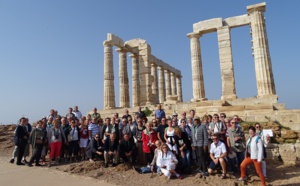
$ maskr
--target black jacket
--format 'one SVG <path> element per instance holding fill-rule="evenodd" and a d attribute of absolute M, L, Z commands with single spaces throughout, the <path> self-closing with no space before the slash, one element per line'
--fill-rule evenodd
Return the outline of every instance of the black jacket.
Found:
<path fill-rule="evenodd" d="M 134 142 L 131 141 L 133 140 L 129 140 L 128 142 L 123 139 L 120 144 L 119 150 L 120 152 L 120 154 L 124 154 L 130 152 L 130 151 L 134 151 L 136 148 L 136 146 Z"/>
<path fill-rule="evenodd" d="M 116 139 L 113 141 L 112 142 L 110 138 L 106 138 L 104 145 L 104 151 L 108 152 L 109 151 L 118 151 L 118 148 L 119 144 L 117 139 Z M 110 144 L 113 143 L 112 148 L 110 148 Z"/>
<path fill-rule="evenodd" d="M 97 141 L 97 139 L 96 141 L 94 137 L 90 142 L 87 148 L 87 151 L 93 151 L 91 152 L 95 153 L 98 151 L 102 151 L 103 153 L 103 149 L 104 145 L 102 141 L 102 140 Z"/>

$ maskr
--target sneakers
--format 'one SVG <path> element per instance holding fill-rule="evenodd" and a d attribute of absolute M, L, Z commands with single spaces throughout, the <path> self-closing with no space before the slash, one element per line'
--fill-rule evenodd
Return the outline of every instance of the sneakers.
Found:
<path fill-rule="evenodd" d="M 205 176 L 209 176 L 208 172 L 203 172 L 202 175 Z"/>
<path fill-rule="evenodd" d="M 22 163 L 27 164 L 28 164 L 27 160 L 25 158 L 22 162 Z"/>
<path fill-rule="evenodd" d="M 247 180 L 246 176 L 245 178 L 241 178 L 241 177 L 236 180 L 238 181 L 243 181 Z"/>
<path fill-rule="evenodd" d="M 14 163 L 14 158 L 13 158 L 8 162 L 13 163 Z"/>
<path fill-rule="evenodd" d="M 89 159 L 89 162 L 94 163 L 95 161 L 93 159 Z"/>
<path fill-rule="evenodd" d="M 157 175 L 160 176 L 162 175 L 162 172 L 157 172 Z"/>

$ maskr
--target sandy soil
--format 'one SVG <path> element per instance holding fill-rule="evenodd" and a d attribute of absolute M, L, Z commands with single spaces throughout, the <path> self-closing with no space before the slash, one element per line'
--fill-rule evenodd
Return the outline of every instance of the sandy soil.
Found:
<path fill-rule="evenodd" d="M 237 182 L 235 181 L 240 175 L 230 176 L 224 180 L 220 179 L 220 175 L 216 175 L 200 178 L 200 174 L 183 175 L 183 180 L 179 180 L 175 178 L 169 180 L 164 176 L 159 176 L 155 174 L 140 174 L 132 169 L 130 165 L 120 164 L 115 167 L 103 168 L 103 162 L 97 162 L 93 163 L 86 161 L 82 162 L 67 164 L 63 164 L 49 168 L 44 167 L 32 168 L 37 170 L 42 169 L 49 171 L 54 171 L 63 172 L 66 174 L 92 178 L 96 180 L 104 181 L 104 183 L 109 183 L 119 185 L 173 185 L 171 186 L 180 185 L 197 185 L 201 184 L 218 186 L 216 185 L 260 185 L 259 177 L 256 174 L 252 165 L 248 171 L 250 179 L 246 182 Z M 268 164 L 267 167 L 268 176 L 267 183 L 269 185 L 284 185 L 289 186 L 296 185 L 300 185 L 300 167 L 288 167 L 278 164 Z M 13 137 L 12 133 L 15 127 L 13 126 L 7 125 L 5 126 L 0 126 L 0 154 L 2 161 L 7 162 L 9 161 L 12 150 L 14 146 L 12 141 Z M 15 169 L 16 169 L 16 165 L 10 165 Z M 0 179 L 2 176 L 0 171 L 0 173 Z M 31 168 L 27 167 L 25 168 L 29 169 Z"/>

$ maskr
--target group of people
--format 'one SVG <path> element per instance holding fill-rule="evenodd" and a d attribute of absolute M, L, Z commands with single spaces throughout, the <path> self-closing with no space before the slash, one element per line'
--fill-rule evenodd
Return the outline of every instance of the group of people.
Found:
<path fill-rule="evenodd" d="M 95 107 L 93 113 L 83 117 L 77 106 L 70 108 L 65 117 L 61 117 L 52 109 L 49 116 L 43 118 L 37 122 L 35 127 L 31 127 L 27 118 L 20 118 L 20 125 L 16 128 L 14 141 L 16 146 L 10 162 L 14 163 L 14 159 L 17 155 L 17 165 L 29 164 L 30 168 L 34 162 L 36 167 L 45 164 L 45 158 L 49 151 L 49 159 L 48 166 L 62 162 L 72 162 L 82 160 L 88 160 L 92 162 L 103 159 L 107 168 L 110 162 L 114 166 L 121 162 L 131 163 L 133 167 L 147 165 L 139 169 L 141 173 L 152 172 L 156 171 L 159 175 L 163 174 L 169 178 L 173 175 L 182 180 L 182 176 L 178 173 L 179 167 L 181 173 L 190 174 L 194 171 L 200 172 L 204 176 L 221 172 L 221 178 L 225 180 L 228 169 L 230 174 L 240 173 L 239 181 L 246 180 L 246 169 L 249 164 L 254 163 L 255 169 L 261 180 L 262 185 L 265 185 L 266 171 L 266 164 L 264 160 L 266 156 L 265 148 L 270 140 L 270 135 L 263 136 L 261 124 L 257 123 L 249 128 L 249 136 L 247 140 L 240 124 L 240 118 L 236 115 L 230 119 L 223 113 L 198 117 L 193 109 L 189 111 L 189 117 L 184 111 L 179 118 L 177 114 L 167 117 L 164 111 L 159 104 L 152 120 L 148 121 L 146 115 L 140 108 L 131 116 L 126 108 L 121 118 L 117 112 L 111 117 L 102 118 Z M 25 160 L 29 153 L 29 143 L 33 148 L 33 152 L 29 161 Z"/>

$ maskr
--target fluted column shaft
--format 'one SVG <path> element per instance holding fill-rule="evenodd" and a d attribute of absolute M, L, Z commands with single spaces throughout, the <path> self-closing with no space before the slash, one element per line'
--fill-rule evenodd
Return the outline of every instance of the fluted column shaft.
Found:
<path fill-rule="evenodd" d="M 103 46 L 104 44 L 104 109 L 110 109 L 115 108 L 115 99 L 114 80 L 113 61 L 113 53 L 112 51 L 113 45 L 107 41 L 104 41 Z"/>
<path fill-rule="evenodd" d="M 181 76 L 177 76 L 176 78 L 177 90 L 177 96 L 178 96 L 177 100 L 180 102 L 184 101 L 183 100 L 182 95 L 182 88 L 181 79 L 182 77 Z"/>
<path fill-rule="evenodd" d="M 162 103 L 166 100 L 165 97 L 166 99 L 165 86 L 165 77 L 164 70 L 163 68 L 159 66 L 158 68 L 159 78 L 159 102 Z"/>
<path fill-rule="evenodd" d="M 264 16 L 265 7 L 263 6 L 261 7 L 256 7 L 252 9 L 248 9 L 249 14 L 251 22 L 251 29 L 253 41 L 253 49 L 255 65 L 256 77 L 258 93 L 258 97 L 262 97 L 268 95 L 275 95 L 276 93 L 274 80 L 269 49 Z"/>
<path fill-rule="evenodd" d="M 116 51 L 119 52 L 119 83 L 120 87 L 119 91 L 120 101 L 120 107 L 126 108 L 130 107 L 129 87 L 128 77 L 127 64 L 126 50 L 120 48 Z"/>
<path fill-rule="evenodd" d="M 176 81 L 174 73 L 171 72 L 170 74 L 171 78 L 171 93 L 173 96 L 177 95 L 176 86 Z"/>
<path fill-rule="evenodd" d="M 163 71 L 165 72 L 165 79 L 166 93 L 166 97 L 171 95 L 171 87 L 170 76 L 170 72 L 167 70 Z"/>
<path fill-rule="evenodd" d="M 188 34 L 189 39 L 190 38 L 191 58 L 192 73 L 193 91 L 193 97 L 192 101 L 197 101 L 206 100 L 205 95 L 204 83 L 203 76 L 202 62 L 201 55 L 200 41 L 199 40 L 200 35 L 199 34 L 195 34 L 191 33 L 193 34 Z"/>
<path fill-rule="evenodd" d="M 153 102 L 156 103 L 158 103 L 158 83 L 157 72 L 157 68 L 156 64 L 152 63 L 151 66 L 151 74 L 153 78 L 152 87 Z"/>
<path fill-rule="evenodd" d="M 140 96 L 139 98 L 140 93 L 140 89 L 139 74 L 139 64 L 138 55 L 134 54 L 131 54 L 130 56 L 132 59 L 132 97 L 133 107 L 140 106 Z"/>
<path fill-rule="evenodd" d="M 229 26 L 222 26 L 224 27 L 220 27 L 217 29 L 218 39 L 219 50 L 220 66 L 221 70 L 222 86 L 222 95 L 221 99 L 226 99 L 224 100 L 231 99 L 236 99 L 236 90 L 235 85 L 234 70 L 232 54 L 231 41 L 230 30 Z"/>

